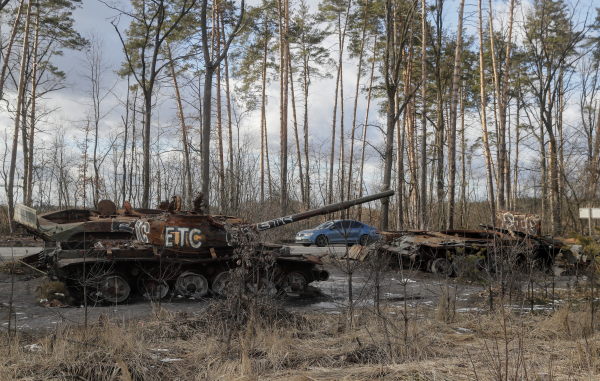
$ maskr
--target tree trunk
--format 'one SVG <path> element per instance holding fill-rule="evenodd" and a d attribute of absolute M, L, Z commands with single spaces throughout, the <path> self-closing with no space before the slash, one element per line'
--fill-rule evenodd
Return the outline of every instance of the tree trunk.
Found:
<path fill-rule="evenodd" d="M 520 119 L 520 91 L 517 95 L 516 100 L 517 104 L 516 105 L 517 108 L 516 113 L 516 124 L 515 155 L 515 160 L 513 174 L 513 193 L 512 208 L 516 211 L 517 203 L 517 197 L 518 175 L 519 149 L 519 145 L 520 137 L 519 138 L 520 131 L 519 127 Z"/>
<path fill-rule="evenodd" d="M 359 189 L 359 198 L 363 196 L 363 184 L 364 164 L 365 154 L 366 140 L 366 136 L 368 124 L 368 118 L 370 106 L 371 97 L 376 56 L 376 52 L 377 34 L 374 35 L 373 49 L 373 53 L 369 86 L 367 98 L 367 104 L 365 114 L 365 118 L 363 126 L 363 131 L 361 153 L 360 169 L 358 189 Z M 357 219 L 361 221 L 362 215 L 362 204 L 358 206 L 358 213 Z"/>
<path fill-rule="evenodd" d="M 492 161 L 488 138 L 486 107 L 486 99 L 484 71 L 483 42 L 482 11 L 482 0 L 479 0 L 478 6 L 479 14 L 479 52 L 480 74 L 480 85 L 481 107 L 481 119 L 485 154 L 486 166 L 486 171 L 488 183 L 488 192 L 490 211 L 490 222 L 494 225 L 496 212 L 495 206 L 494 189 L 494 184 L 492 170 Z"/>
<path fill-rule="evenodd" d="M 268 27 L 267 23 L 268 17 L 268 10 L 267 8 L 264 23 L 264 41 L 263 52 L 262 75 L 262 83 L 261 90 L 262 94 L 261 99 L 261 147 L 260 170 L 260 196 L 261 204 L 264 204 L 265 196 L 264 182 L 265 171 L 264 167 L 265 155 L 264 153 L 266 145 L 266 112 L 265 108 L 266 104 L 266 98 L 265 94 L 266 86 L 267 53 L 268 33 Z M 270 182 L 270 173 L 269 175 L 269 184 Z"/>
<path fill-rule="evenodd" d="M 460 0 L 457 33 L 457 41 L 455 55 L 453 77 L 453 84 L 451 97 L 450 114 L 450 121 L 448 141 L 448 172 L 449 170 L 448 195 L 447 228 L 452 230 L 454 226 L 455 182 L 456 176 L 456 136 L 457 114 L 457 108 L 459 88 L 460 73 L 462 45 L 462 28 L 464 5 L 464 0 Z"/>
<path fill-rule="evenodd" d="M 205 69 L 205 75 L 204 92 L 203 96 L 204 100 L 203 108 L 202 151 L 202 159 L 201 163 L 202 171 L 202 192 L 205 198 L 205 213 L 210 213 L 210 203 L 209 199 L 210 191 L 210 141 L 211 119 L 211 105 L 212 101 L 211 96 L 212 84 L 214 69 L 212 62 L 207 62 Z"/>
<path fill-rule="evenodd" d="M 219 207 L 221 213 L 227 214 L 228 208 L 226 204 L 225 187 L 225 179 L 224 156 L 222 126 L 222 114 L 221 91 L 221 68 L 219 64 L 216 68 L 216 96 L 217 134 L 218 154 L 219 176 Z M 216 56 L 220 55 L 221 51 L 220 24 L 220 11 L 217 5 L 217 15 L 215 19 L 216 27 Z"/>
<path fill-rule="evenodd" d="M 150 208 L 150 140 L 151 118 L 151 110 L 152 104 L 151 91 L 143 90 L 145 99 L 143 140 L 143 177 L 142 208 Z"/>
<path fill-rule="evenodd" d="M 386 124 L 384 159 L 383 190 L 389 190 L 391 185 L 391 174 L 393 162 L 394 131 L 396 120 L 396 107 L 397 85 L 395 69 L 396 67 L 396 25 L 393 14 L 392 0 L 386 0 L 385 5 L 385 11 L 386 23 L 385 27 L 386 33 L 386 39 L 384 63 L 385 77 L 385 90 L 387 99 Z M 389 222 L 389 198 L 385 198 L 381 200 L 382 205 L 381 214 L 381 230 L 388 230 Z M 392 59 L 390 61 L 390 55 L 392 55 Z"/>
<path fill-rule="evenodd" d="M 340 67 L 338 67 L 336 80 L 334 102 L 333 117 L 331 142 L 332 142 L 331 148 L 330 165 L 328 197 L 328 202 L 330 205 L 333 201 L 333 184 L 334 166 L 335 142 L 336 122 L 336 118 L 338 98 L 338 93 L 340 78 Z M 341 23 L 338 16 L 338 29 L 342 28 L 341 27 Z"/>
<path fill-rule="evenodd" d="M 349 159 L 348 184 L 347 191 L 347 195 L 348 199 L 351 199 L 351 191 L 353 163 L 354 147 L 354 143 L 356 124 L 356 118 L 358 95 L 359 95 L 360 81 L 361 72 L 365 38 L 366 32 L 366 28 L 368 12 L 369 0 L 366 0 L 364 7 L 365 7 L 364 18 L 363 23 L 361 43 L 358 61 L 357 78 L 356 82 L 355 99 L 354 103 L 353 112 L 351 132 L 351 143 Z"/>
<path fill-rule="evenodd" d="M 228 210 L 232 211 L 237 210 L 235 194 L 234 168 L 233 143 L 232 137 L 233 133 L 232 128 L 231 101 L 229 77 L 228 59 L 226 55 L 224 59 L 226 102 L 227 111 L 228 133 L 228 164 L 229 172 L 227 177 L 229 182 L 229 203 Z M 223 44 L 226 44 L 225 35 L 225 28 L 221 14 L 221 30 L 223 37 Z"/>
<path fill-rule="evenodd" d="M 288 39 L 287 18 L 288 14 L 287 9 L 287 0 L 278 0 L 279 37 L 280 43 L 279 49 L 280 59 L 280 211 L 281 215 L 285 215 L 287 207 L 287 118 L 287 89 L 288 83 L 286 57 Z"/>
<path fill-rule="evenodd" d="M 421 63 L 422 67 L 421 90 L 422 105 L 421 118 L 421 126 L 422 130 L 421 141 L 421 162 L 420 185 L 420 227 L 422 230 L 426 230 L 428 225 L 427 220 L 427 191 L 426 187 L 427 171 L 427 149 L 426 144 L 427 140 L 426 131 L 427 119 L 426 115 L 427 111 L 427 99 L 426 97 L 427 81 L 426 48 L 427 39 L 426 34 L 427 30 L 426 11 L 426 0 L 421 0 L 422 12 Z"/>
<path fill-rule="evenodd" d="M 184 153 L 184 178 L 186 182 L 183 186 L 184 190 L 184 195 L 188 195 L 184 199 L 188 207 L 192 207 L 192 188 L 191 169 L 190 158 L 187 134 L 187 128 L 185 124 L 185 118 L 175 70 L 175 65 L 172 58 L 170 47 L 167 40 L 166 46 L 168 57 L 170 63 L 171 73 L 173 81 L 181 127 L 183 151 Z"/>
<path fill-rule="evenodd" d="M 31 107 L 29 139 L 29 161 L 27 167 L 27 171 L 26 175 L 27 179 L 26 200 L 25 205 L 32 207 L 33 175 L 33 157 L 35 129 L 36 101 L 37 78 L 38 53 L 39 25 L 40 14 L 39 13 L 39 4 L 36 12 L 36 19 L 34 40 L 33 53 L 32 81 L 31 94 Z"/>
<path fill-rule="evenodd" d="M 500 104 L 500 149 L 506 154 L 506 141 L 505 137 L 507 128 L 506 117 L 508 105 L 508 80 L 510 75 L 511 65 L 511 58 L 512 36 L 514 13 L 514 0 L 511 0 L 509 21 L 508 34 L 506 48 L 506 52 L 504 73 L 502 91 L 502 96 Z M 505 181 L 507 182 L 506 191 L 506 198 L 510 198 L 510 187 L 509 183 L 510 179 L 509 177 L 510 173 L 510 161 L 503 157 L 506 162 L 505 169 L 506 167 Z M 514 203 L 511 207 L 514 209 Z M 517 108 L 517 113 L 519 112 Z"/>
<path fill-rule="evenodd" d="M 126 163 L 127 153 L 128 128 L 129 118 L 129 106 L 130 84 L 130 77 L 128 74 L 127 81 L 127 89 L 126 110 L 126 114 L 124 120 L 123 119 L 124 125 L 124 131 L 123 154 L 123 164 L 122 166 L 123 174 L 122 197 L 121 204 L 124 205 L 126 194 L 127 169 Z"/>
<path fill-rule="evenodd" d="M 296 109 L 295 104 L 295 97 L 293 84 L 292 71 L 291 60 L 288 54 L 287 58 L 289 73 L 290 71 L 290 81 L 291 99 L 293 115 L 294 130 L 298 164 L 300 187 L 302 204 L 306 205 L 305 191 L 302 167 L 302 161 L 300 149 L 298 130 L 297 121 Z"/>
<path fill-rule="evenodd" d="M 14 182 L 17 158 L 18 138 L 20 119 L 20 111 L 22 107 L 23 97 L 25 85 L 27 50 L 29 31 L 29 27 L 31 15 L 32 2 L 29 1 L 24 29 L 23 46 L 21 59 L 19 80 L 17 98 L 17 102 L 15 118 L 15 123 L 9 173 L 9 181 L 7 194 L 8 204 L 8 215 L 10 223 L 10 229 L 11 233 L 14 232 L 15 227 L 13 218 L 14 214 Z"/>
<path fill-rule="evenodd" d="M 6 48 L 2 70 L 0 74 L 0 100 L 3 99 L 4 93 L 4 87 L 6 75 L 6 71 L 8 67 L 10 60 L 10 56 L 16 35 L 19 28 L 20 19 L 22 12 L 23 8 L 24 0 L 20 0 L 20 2 L 17 13 L 8 44 Z"/>
<path fill-rule="evenodd" d="M 498 131 L 498 151 L 497 164 L 498 168 L 497 173 L 497 186 L 498 190 L 497 194 L 498 202 L 498 207 L 501 209 L 505 209 L 505 181 L 504 170 L 506 155 L 506 145 L 505 141 L 506 135 L 505 128 L 505 124 L 501 119 Z M 492 71 L 495 94 L 498 104 L 498 109 L 502 109 L 502 100 L 501 96 L 498 72 L 496 62 L 495 43 L 495 39 L 493 27 L 492 6 L 491 0 L 489 0 L 489 17 L 490 43 L 492 63 Z M 496 114 L 496 108 L 494 108 L 495 116 Z M 509 73 L 504 73 L 506 77 Z M 499 117 L 502 119 L 502 115 Z"/>
<path fill-rule="evenodd" d="M 310 188 L 309 165 L 309 145 L 308 122 L 308 97 L 309 79 L 310 73 L 309 75 L 310 68 L 308 59 L 308 55 L 305 54 L 303 57 L 303 94 L 304 98 L 303 102 L 304 112 L 303 120 L 304 128 L 304 144 L 305 166 L 305 183 L 306 187 L 305 192 L 305 199 L 306 201 L 305 206 L 306 210 L 309 210 L 311 204 L 310 199 L 310 194 L 311 186 Z"/>
<path fill-rule="evenodd" d="M 466 154 L 465 131 L 465 119 L 464 96 L 463 92 L 464 84 L 464 80 L 461 86 L 459 98 L 460 98 L 461 124 L 461 201 L 462 205 L 461 210 L 461 228 L 465 229 L 466 227 L 465 218 L 467 214 L 466 209 L 467 202 L 466 201 Z"/>

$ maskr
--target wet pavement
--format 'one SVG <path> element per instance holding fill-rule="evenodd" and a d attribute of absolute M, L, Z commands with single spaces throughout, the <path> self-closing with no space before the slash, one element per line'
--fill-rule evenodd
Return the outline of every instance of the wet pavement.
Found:
<path fill-rule="evenodd" d="M 80 306 L 70 306 L 63 308 L 44 307 L 40 300 L 36 289 L 48 280 L 33 273 L 14 275 L 14 285 L 9 274 L 3 271 L 0 275 L 0 326 L 5 329 L 8 325 L 7 316 L 12 288 L 13 304 L 17 325 L 22 330 L 50 330 L 58 324 L 83 323 L 85 309 Z M 418 304 L 428 308 L 437 305 L 442 290 L 446 284 L 446 280 L 437 278 L 434 274 L 415 272 L 409 275 L 394 271 L 386 271 L 383 275 L 380 284 L 380 303 L 401 306 L 405 299 L 412 305 Z M 286 296 L 280 299 L 283 305 L 291 312 L 312 311 L 326 313 L 340 313 L 348 304 L 348 276 L 341 269 L 329 264 L 324 267 L 331 273 L 329 280 L 322 282 L 315 282 L 310 285 L 306 294 Z M 152 314 L 154 304 L 133 293 L 128 301 L 119 305 L 96 304 L 88 306 L 88 321 L 96 321 L 101 315 L 106 318 L 129 319 L 134 318 L 143 320 Z M 352 275 L 354 307 L 374 306 L 374 285 L 367 272 L 362 269 Z M 209 299 L 192 300 L 175 296 L 161 300 L 161 305 L 169 310 L 182 312 L 192 315 L 202 313 L 209 304 Z M 461 305 L 470 305 L 469 298 L 482 291 L 482 286 L 459 284 L 450 279 L 448 285 L 457 289 Z"/>
<path fill-rule="evenodd" d="M 396 269 L 382 272 L 379 278 L 379 302 L 384 305 L 402 307 L 405 302 L 412 307 L 436 308 L 445 288 L 450 289 L 456 300 L 456 307 L 459 312 L 479 310 L 485 301 L 482 292 L 485 286 L 467 281 L 460 281 L 455 278 L 444 279 L 435 274 L 418 271 Z M 41 303 L 36 288 L 47 282 L 46 278 L 32 271 L 27 271 L 12 277 L 4 270 L 0 274 L 0 327 L 6 329 L 9 305 L 12 293 L 14 310 L 17 326 L 23 330 L 49 330 L 59 324 L 82 323 L 84 318 L 84 309 L 79 306 L 71 306 L 64 308 L 54 308 L 46 307 Z M 294 246 L 295 253 L 307 251 L 311 254 L 330 252 L 325 268 L 331 273 L 328 281 L 311 283 L 306 294 L 281 298 L 281 303 L 291 312 L 313 312 L 336 314 L 348 307 L 349 294 L 347 262 L 338 258 L 346 251 L 344 246 L 323 248 Z M 96 304 L 88 306 L 88 321 L 96 321 L 101 315 L 106 318 L 129 319 L 134 318 L 143 320 L 152 314 L 154 305 L 141 297 L 134 294 L 127 301 L 119 305 Z M 352 284 L 353 306 L 370 308 L 375 304 L 376 290 L 373 272 L 363 268 L 352 272 Z M 174 296 L 161 301 L 162 306 L 173 311 L 178 311 L 192 315 L 202 313 L 209 304 L 209 299 L 193 300 Z M 567 286 L 573 281 L 568 277 L 555 278 L 557 288 Z M 16 248 L 23 255 L 36 253 L 34 248 Z M 534 306 L 535 310 L 548 309 L 548 306 Z"/>

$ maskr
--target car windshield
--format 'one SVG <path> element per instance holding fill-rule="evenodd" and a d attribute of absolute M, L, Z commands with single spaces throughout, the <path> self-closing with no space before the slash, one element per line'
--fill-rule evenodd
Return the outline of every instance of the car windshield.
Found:
<path fill-rule="evenodd" d="M 320 225 L 315 228 L 316 229 L 323 229 L 327 228 L 333 224 L 333 222 L 329 221 L 327 221 Z"/>

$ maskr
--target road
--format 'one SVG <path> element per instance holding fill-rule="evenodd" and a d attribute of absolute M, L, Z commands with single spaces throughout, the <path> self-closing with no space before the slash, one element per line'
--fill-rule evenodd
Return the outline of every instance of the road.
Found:
<path fill-rule="evenodd" d="M 309 247 L 290 245 L 293 254 L 309 254 L 317 256 L 328 252 L 332 255 L 343 255 L 345 252 L 345 245 L 334 245 L 320 248 L 314 245 Z M 8 247 L 0 247 L 0 261 L 10 260 L 14 254 L 15 259 L 16 258 L 36 253 L 42 250 L 42 247 L 16 247 L 12 248 Z"/>
<path fill-rule="evenodd" d="M 43 247 L 13 247 L 15 248 L 7 247 L 0 247 L 0 261 L 4 261 L 9 260 L 14 257 L 17 258 L 28 255 L 37 253 L 43 250 Z"/>

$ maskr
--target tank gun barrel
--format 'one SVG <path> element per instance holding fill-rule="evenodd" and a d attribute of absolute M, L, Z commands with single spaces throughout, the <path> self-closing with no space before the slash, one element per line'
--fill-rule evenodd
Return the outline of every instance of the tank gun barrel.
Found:
<path fill-rule="evenodd" d="M 295 222 L 317 216 L 348 209 L 354 206 L 394 195 L 396 191 L 390 190 L 383 192 L 363 197 L 357 199 L 344 201 L 332 204 L 316 209 L 271 220 L 262 222 L 252 225 L 253 228 L 258 231 L 262 231 L 286 225 Z"/>

